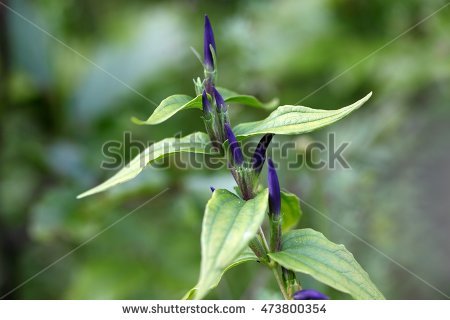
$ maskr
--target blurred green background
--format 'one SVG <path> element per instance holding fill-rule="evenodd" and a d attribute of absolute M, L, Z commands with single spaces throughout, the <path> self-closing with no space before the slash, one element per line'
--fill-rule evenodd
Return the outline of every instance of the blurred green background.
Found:
<path fill-rule="evenodd" d="M 199 111 L 184 111 L 158 127 L 139 127 L 130 122 L 131 115 L 146 119 L 155 107 L 144 96 L 157 103 L 174 92 L 193 95 L 192 77 L 202 76 L 202 69 L 189 47 L 202 51 L 203 14 L 208 13 L 215 29 L 221 86 L 268 100 L 276 95 L 284 105 L 302 100 L 302 105 L 318 108 L 337 108 L 354 102 L 370 91 L 375 92 L 368 104 L 341 122 L 312 134 L 295 137 L 300 154 L 306 141 L 326 141 L 327 133 L 334 132 L 338 141 L 352 141 L 344 155 L 353 169 L 297 170 L 293 173 L 280 169 L 282 184 L 329 217 L 379 250 L 379 252 L 305 205 L 300 227 L 316 227 L 332 241 L 345 244 L 388 299 L 441 299 L 450 294 L 449 192 L 450 188 L 450 89 L 450 7 L 445 8 L 396 40 L 390 41 L 446 4 L 437 0 L 388 1 L 384 0 L 227 1 L 9 0 L 0 0 L 16 12 L 0 4 L 0 114 L 1 118 L 0 243 L 0 297 L 44 269 L 50 267 L 6 296 L 13 299 L 178 299 L 197 281 L 200 259 L 200 225 L 205 204 L 210 195 L 209 186 L 230 187 L 234 184 L 228 172 L 148 168 L 138 179 L 105 193 L 76 201 L 75 196 L 114 174 L 101 168 L 103 142 L 122 139 L 124 131 L 131 131 L 136 141 L 155 141 L 183 130 L 184 134 L 203 129 Z M 272 275 L 256 263 L 247 263 L 228 272 L 210 298 L 231 299 L 279 298 Z M 167 187 L 171 189 L 74 252 L 66 254 Z M 267 116 L 254 109 L 236 106 L 231 113 L 233 123 Z M 350 298 L 301 275 L 304 286 L 320 289 L 334 298 Z M 138 150 L 120 149 L 127 160 Z"/>

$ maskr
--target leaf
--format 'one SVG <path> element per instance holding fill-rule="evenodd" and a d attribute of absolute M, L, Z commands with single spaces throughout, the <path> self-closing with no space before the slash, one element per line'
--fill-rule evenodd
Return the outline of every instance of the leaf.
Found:
<path fill-rule="evenodd" d="M 282 229 L 283 233 L 287 232 L 296 226 L 300 220 L 302 216 L 302 212 L 301 210 L 299 198 L 295 194 L 283 191 L 281 193 L 281 205 L 282 225 Z"/>
<path fill-rule="evenodd" d="M 201 95 L 194 98 L 186 95 L 172 95 L 162 101 L 149 118 L 145 121 L 140 120 L 134 117 L 133 116 L 132 120 L 135 124 L 142 125 L 153 125 L 158 124 L 170 118 L 179 111 L 184 109 L 195 108 L 202 108 L 201 99 Z"/>
<path fill-rule="evenodd" d="M 357 262 L 349 251 L 342 245 L 338 245 L 329 241 L 322 233 L 309 229 L 302 229 L 288 232 L 283 238 L 282 245 L 282 252 L 270 253 L 269 256 L 282 266 L 293 271 L 305 273 L 310 275 L 317 280 L 338 290 L 349 294 L 356 299 L 384 299 L 382 294 L 371 281 L 368 275 Z"/>
<path fill-rule="evenodd" d="M 224 98 L 225 101 L 229 103 L 236 103 L 253 107 L 266 109 L 271 110 L 277 107 L 279 103 L 279 99 L 275 98 L 270 101 L 266 103 L 259 101 L 256 97 L 249 95 L 242 95 L 228 89 L 217 87 L 218 90 Z"/>
<path fill-rule="evenodd" d="M 252 261 L 258 261 L 257 257 L 249 247 L 246 247 L 241 253 L 231 264 L 227 266 L 217 279 L 215 283 L 210 289 L 216 288 L 221 279 L 225 273 L 225 272 L 234 267 L 245 262 Z M 197 287 L 194 287 L 187 292 L 182 299 L 185 300 L 193 299 L 197 291 Z"/>
<path fill-rule="evenodd" d="M 207 204 L 203 221 L 201 238 L 202 256 L 199 281 L 195 287 L 197 289 L 194 298 L 199 299 L 203 298 L 216 284 L 218 280 L 227 268 L 236 258 L 248 244 L 250 240 L 254 238 L 258 230 L 261 225 L 268 207 L 268 190 L 266 189 L 259 194 L 253 199 L 247 201 L 246 202 L 227 190 L 219 189 L 214 191 L 213 195 Z"/>
<path fill-rule="evenodd" d="M 202 100 L 200 95 L 194 98 L 187 95 L 183 95 L 177 94 L 178 95 L 173 95 L 163 100 L 148 119 L 144 121 L 134 117 L 131 119 L 133 123 L 140 125 L 155 125 L 163 122 L 171 117 L 178 112 L 182 110 L 195 108 L 202 109 Z M 271 110 L 277 106 L 278 106 L 278 99 L 274 99 L 267 103 L 263 103 L 254 97 L 249 95 L 241 95 L 230 90 L 222 88 L 217 88 L 219 92 L 223 95 L 225 101 L 229 103 L 237 103 L 254 107 L 267 109 Z"/>
<path fill-rule="evenodd" d="M 202 132 L 196 132 L 181 138 L 171 137 L 173 138 L 167 138 L 153 144 L 147 148 L 140 154 L 108 180 L 97 186 L 77 196 L 78 199 L 106 190 L 116 185 L 130 180 L 137 176 L 143 169 L 146 166 L 153 161 L 173 153 L 190 152 L 194 153 L 213 154 L 210 144 L 210 140 L 207 134 Z"/>
<path fill-rule="evenodd" d="M 305 133 L 331 124 L 339 120 L 360 107 L 372 96 L 371 92 L 362 99 L 350 105 L 337 110 L 328 110 L 314 109 L 302 106 L 297 106 L 287 105 L 279 107 L 274 111 L 264 120 L 239 124 L 233 129 L 236 136 L 244 137 L 262 134 L 271 133 L 285 135 L 289 135 Z"/>

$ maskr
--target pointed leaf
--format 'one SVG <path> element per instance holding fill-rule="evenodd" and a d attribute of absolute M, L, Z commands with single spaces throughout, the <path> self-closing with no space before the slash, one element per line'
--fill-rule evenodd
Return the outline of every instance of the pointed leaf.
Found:
<path fill-rule="evenodd" d="M 199 280 L 196 286 L 195 299 L 202 299 L 216 284 L 218 280 L 226 269 L 235 259 L 255 236 L 258 230 L 261 225 L 268 207 L 268 193 L 267 188 L 253 199 L 246 201 L 243 200 L 227 190 L 219 189 L 214 192 L 212 197 L 207 204 L 203 221 L 201 241 L 202 253 L 202 260 Z"/>
<path fill-rule="evenodd" d="M 228 89 L 217 87 L 218 90 L 224 98 L 227 103 L 236 103 L 253 107 L 266 109 L 271 111 L 279 105 L 279 101 L 276 97 L 270 101 L 266 103 L 259 101 L 256 97 L 249 95 L 242 95 Z"/>
<path fill-rule="evenodd" d="M 167 138 L 153 144 L 147 148 L 140 154 L 108 180 L 97 186 L 77 196 L 77 198 L 82 198 L 108 189 L 116 185 L 130 180 L 137 176 L 143 169 L 146 166 L 153 161 L 173 153 L 188 152 L 195 153 L 212 154 L 212 150 L 210 144 L 210 139 L 206 133 L 198 132 L 179 138 L 174 137 L 170 138 Z"/>
<path fill-rule="evenodd" d="M 301 210 L 299 198 L 295 194 L 283 191 L 281 193 L 281 209 L 282 225 L 282 229 L 283 233 L 287 232 L 296 226 L 300 220 L 302 216 L 302 212 Z"/>
<path fill-rule="evenodd" d="M 349 106 L 336 110 L 326 110 L 314 109 L 302 106 L 297 106 L 287 105 L 279 107 L 274 111 L 264 120 L 239 124 L 234 129 L 235 136 L 243 137 L 269 133 L 288 135 L 299 134 L 309 132 L 314 130 L 331 124 L 339 120 L 360 107 L 371 97 L 372 93 L 368 93 L 365 97 Z"/>
<path fill-rule="evenodd" d="M 288 232 L 283 238 L 282 245 L 282 251 L 268 254 L 271 258 L 284 267 L 291 270 L 308 274 L 317 280 L 340 291 L 348 293 L 355 299 L 384 299 L 382 294 L 371 281 L 368 275 L 362 268 L 354 258 L 352 254 L 342 245 L 338 245 L 328 240 L 322 233 L 309 229 L 302 229 Z"/>
<path fill-rule="evenodd" d="M 158 124 L 170 118 L 179 111 L 184 109 L 195 108 L 202 108 L 201 99 L 201 95 L 194 98 L 186 95 L 172 95 L 162 101 L 158 107 L 154 111 L 150 117 L 145 121 L 140 120 L 134 117 L 133 116 L 132 120 L 135 124 L 142 125 L 153 125 Z"/>
<path fill-rule="evenodd" d="M 163 122 L 168 119 L 181 110 L 197 108 L 195 109 L 202 109 L 201 95 L 194 98 L 187 95 L 182 95 L 178 94 L 170 96 L 163 100 L 148 119 L 144 121 L 134 117 L 131 119 L 133 123 L 140 125 L 155 125 Z M 267 103 L 263 103 L 254 97 L 249 95 L 241 95 L 230 90 L 222 88 L 217 88 L 227 103 L 237 103 L 254 107 L 271 110 L 278 106 L 278 99 L 274 99 Z"/>
<path fill-rule="evenodd" d="M 252 261 L 258 261 L 257 257 L 249 247 L 246 247 L 241 253 L 231 264 L 227 266 L 217 279 L 215 283 L 210 289 L 217 287 L 220 282 L 221 279 L 225 273 L 225 272 L 234 267 L 245 262 Z M 197 291 L 197 287 L 194 287 L 187 292 L 182 299 L 184 300 L 188 300 L 193 299 Z"/>

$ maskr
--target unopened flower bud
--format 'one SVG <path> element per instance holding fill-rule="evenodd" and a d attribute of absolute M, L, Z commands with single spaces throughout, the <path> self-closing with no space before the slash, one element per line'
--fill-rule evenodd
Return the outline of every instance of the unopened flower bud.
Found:
<path fill-rule="evenodd" d="M 219 93 L 215 87 L 212 88 L 212 89 L 214 97 L 216 102 L 217 108 L 219 112 L 223 112 L 227 111 L 227 106 L 223 98 L 220 93 Z"/>
<path fill-rule="evenodd" d="M 281 195 L 279 182 L 275 167 L 273 161 L 269 157 L 268 162 L 268 178 L 269 200 L 269 210 L 270 214 L 277 218 L 280 215 L 281 203 Z"/>
<path fill-rule="evenodd" d="M 241 148 L 229 124 L 225 122 L 224 128 L 225 126 L 225 131 L 231 151 L 234 164 L 238 166 L 242 165 L 244 161 L 244 159 Z"/>
<path fill-rule="evenodd" d="M 260 173 L 264 164 L 266 157 L 266 152 L 269 145 L 274 135 L 275 134 L 265 134 L 261 139 L 258 144 L 253 155 L 252 162 L 252 166 L 256 174 Z"/>
<path fill-rule="evenodd" d="M 329 297 L 318 291 L 313 289 L 303 289 L 305 290 L 301 290 L 294 293 L 293 298 L 295 300 L 327 300 L 330 298 Z"/>
<path fill-rule="evenodd" d="M 213 55 L 211 51 L 211 46 L 213 49 L 215 53 L 216 48 L 213 31 L 211 25 L 210 21 L 207 15 L 205 15 L 204 34 L 204 65 L 205 69 L 209 71 L 213 71 L 214 69 L 214 62 Z"/>

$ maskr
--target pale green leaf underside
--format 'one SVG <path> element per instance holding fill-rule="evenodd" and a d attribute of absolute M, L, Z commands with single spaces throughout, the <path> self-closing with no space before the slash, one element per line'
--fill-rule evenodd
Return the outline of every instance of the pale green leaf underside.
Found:
<path fill-rule="evenodd" d="M 226 268 L 232 263 L 248 244 L 250 240 L 254 238 L 264 218 L 268 205 L 268 190 L 266 189 L 259 194 L 253 199 L 246 201 L 241 199 L 232 193 L 226 190 L 219 189 L 214 191 L 212 197 L 207 204 L 203 221 L 201 239 L 202 257 L 199 280 L 195 287 L 197 290 L 193 298 L 201 299 L 214 287 Z"/>
<path fill-rule="evenodd" d="M 200 95 L 194 98 L 187 95 L 182 95 L 179 94 L 170 96 L 163 100 L 148 119 L 144 121 L 133 117 L 132 120 L 135 124 L 142 125 L 153 125 L 161 123 L 168 119 L 178 112 L 182 110 L 194 108 L 202 109 L 202 100 Z M 278 105 L 278 100 L 274 99 L 267 103 L 263 103 L 254 97 L 247 95 L 241 95 L 225 88 L 217 88 L 224 98 L 225 101 L 229 103 L 237 103 L 259 108 L 272 109 Z"/>
<path fill-rule="evenodd" d="M 338 290 L 349 294 L 356 299 L 384 299 L 382 294 L 371 281 L 368 275 L 362 268 L 354 258 L 352 254 L 342 245 L 338 245 L 329 241 L 322 233 L 309 229 L 301 229 L 288 232 L 283 238 L 281 252 L 268 254 L 271 258 L 281 265 L 291 270 L 308 274 L 317 280 Z"/>
<path fill-rule="evenodd" d="M 218 278 L 217 278 L 215 283 L 210 289 L 217 287 L 221 279 L 225 273 L 225 272 L 234 267 L 245 262 L 252 261 L 258 261 L 258 260 L 257 256 L 253 253 L 249 247 L 246 247 L 241 253 L 230 265 L 225 268 Z M 190 289 L 183 297 L 182 299 L 185 300 L 193 299 L 196 293 L 197 289 L 195 286 L 194 288 Z"/>
<path fill-rule="evenodd" d="M 194 98 L 186 95 L 172 95 L 162 101 L 158 107 L 154 111 L 150 117 L 145 121 L 140 120 L 134 117 L 133 116 L 132 120 L 135 124 L 142 125 L 153 125 L 158 124 L 166 120 L 181 110 L 192 108 L 202 108 L 201 99 L 201 95 Z"/>
<path fill-rule="evenodd" d="M 167 138 L 153 144 L 147 148 L 113 176 L 101 184 L 77 196 L 77 198 L 82 198 L 108 189 L 116 185 L 130 180 L 137 176 L 148 164 L 169 154 L 185 152 L 196 153 L 210 154 L 211 152 L 210 140 L 207 134 L 202 132 L 196 132 L 181 138 L 171 137 L 173 138 Z"/>
<path fill-rule="evenodd" d="M 238 136 L 243 137 L 261 134 L 271 133 L 284 135 L 299 134 L 309 132 L 314 130 L 331 124 L 341 119 L 361 106 L 372 96 L 371 92 L 362 99 L 350 105 L 337 110 L 328 110 L 314 109 L 302 106 L 294 106 L 290 105 L 280 106 L 265 119 L 258 121 L 239 124 L 234 129 L 234 133 Z"/>
<path fill-rule="evenodd" d="M 302 215 L 299 198 L 295 194 L 283 191 L 281 193 L 281 209 L 282 225 L 282 229 L 283 233 L 287 232 L 296 226 L 300 220 Z"/>

